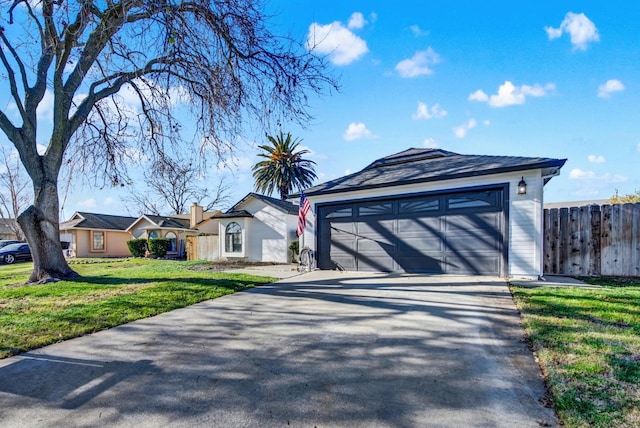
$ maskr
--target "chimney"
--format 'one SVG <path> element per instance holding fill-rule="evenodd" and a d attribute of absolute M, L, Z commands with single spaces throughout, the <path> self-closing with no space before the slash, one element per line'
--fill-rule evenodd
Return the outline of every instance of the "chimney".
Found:
<path fill-rule="evenodd" d="M 190 208 L 190 228 L 195 228 L 203 219 L 203 207 L 197 204 L 198 203 L 193 203 Z"/>

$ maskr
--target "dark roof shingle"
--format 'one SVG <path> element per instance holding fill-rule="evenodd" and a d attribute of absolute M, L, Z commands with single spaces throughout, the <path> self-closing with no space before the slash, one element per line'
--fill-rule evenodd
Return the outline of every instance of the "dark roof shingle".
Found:
<path fill-rule="evenodd" d="M 190 229 L 190 219 L 185 219 L 174 217 L 161 216 L 149 215 L 144 215 L 149 219 L 155 223 L 160 227 L 165 228 L 173 228 Z"/>
<path fill-rule="evenodd" d="M 266 203 L 288 214 L 298 215 L 298 206 L 291 203 L 292 202 L 285 201 L 256 193 L 249 193 L 226 212 L 227 214 L 232 212 L 237 211 L 237 207 L 247 200 L 248 198 L 252 196 L 257 199 L 261 200 Z"/>
<path fill-rule="evenodd" d="M 392 186 L 415 183 L 435 181 L 518 171 L 540 168 L 561 168 L 567 159 L 558 159 L 535 157 L 464 155 L 439 149 L 425 149 L 411 148 L 404 151 L 376 160 L 361 171 L 311 187 L 304 192 L 308 195 L 316 195 Z"/>
<path fill-rule="evenodd" d="M 84 219 L 75 220 L 71 220 L 61 223 L 61 229 L 73 227 L 78 228 L 94 229 L 117 230 L 124 231 L 138 218 L 134 217 L 111 215 L 82 212 L 76 212 Z"/>

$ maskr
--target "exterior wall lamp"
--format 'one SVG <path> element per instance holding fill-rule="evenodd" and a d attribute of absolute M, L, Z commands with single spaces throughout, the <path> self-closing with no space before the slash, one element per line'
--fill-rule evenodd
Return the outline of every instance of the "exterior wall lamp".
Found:
<path fill-rule="evenodd" d="M 525 195 L 527 186 L 526 181 L 525 183 L 523 176 L 518 184 L 518 189 L 517 194 L 520 195 Z"/>

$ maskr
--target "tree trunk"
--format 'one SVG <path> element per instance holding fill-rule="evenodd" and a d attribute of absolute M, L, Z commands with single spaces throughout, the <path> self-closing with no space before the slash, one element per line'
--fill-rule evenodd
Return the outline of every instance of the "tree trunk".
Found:
<path fill-rule="evenodd" d="M 59 204 L 56 178 L 43 177 L 38 184 L 34 179 L 34 204 L 30 206 L 18 217 L 18 221 L 30 246 L 34 264 L 34 268 L 28 282 L 44 283 L 57 280 L 78 277 L 79 275 L 69 267 L 63 253 L 59 230 Z"/>

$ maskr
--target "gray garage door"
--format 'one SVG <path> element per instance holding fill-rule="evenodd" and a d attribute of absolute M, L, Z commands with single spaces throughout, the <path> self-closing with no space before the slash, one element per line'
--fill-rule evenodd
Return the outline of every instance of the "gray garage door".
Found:
<path fill-rule="evenodd" d="M 386 200 L 376 200 L 320 206 L 318 210 L 319 225 L 318 266 L 322 269 L 339 269 L 359 271 L 371 271 L 503 275 L 502 271 L 506 258 L 505 233 L 504 188 L 414 197 L 405 197 Z"/>

